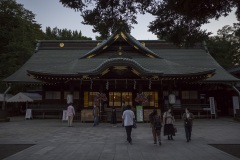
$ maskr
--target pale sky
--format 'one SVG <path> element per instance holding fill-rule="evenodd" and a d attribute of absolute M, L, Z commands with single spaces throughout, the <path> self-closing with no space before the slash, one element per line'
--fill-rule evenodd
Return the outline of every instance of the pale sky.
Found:
<path fill-rule="evenodd" d="M 83 20 L 79 12 L 76 12 L 72 9 L 64 7 L 58 0 L 16 0 L 17 3 L 23 4 L 25 8 L 31 11 L 35 14 L 35 19 L 38 23 L 42 25 L 42 29 L 44 32 L 47 26 L 52 28 L 56 27 L 60 29 L 66 28 L 72 30 L 76 30 L 81 31 L 84 36 L 90 37 L 94 40 L 98 34 L 92 32 L 92 27 L 88 25 L 84 25 L 80 22 Z M 139 24 L 135 25 L 133 30 L 132 28 L 131 35 L 133 36 L 138 40 L 155 40 L 158 38 L 150 32 L 148 32 L 148 28 L 149 22 L 153 21 L 154 17 L 148 14 L 149 15 L 139 15 L 137 20 Z M 220 18 L 218 21 L 214 20 L 211 20 L 211 23 L 203 26 L 202 29 L 206 29 L 208 31 L 213 33 L 213 35 L 216 35 L 218 29 L 220 29 L 226 25 L 231 25 L 238 22 L 233 11 L 229 16 Z"/>

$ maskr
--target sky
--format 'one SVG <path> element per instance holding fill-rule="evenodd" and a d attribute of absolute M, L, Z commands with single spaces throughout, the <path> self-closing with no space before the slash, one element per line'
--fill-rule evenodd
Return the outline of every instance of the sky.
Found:
<path fill-rule="evenodd" d="M 76 12 L 72 9 L 64 7 L 58 0 L 16 0 L 17 3 L 23 4 L 25 9 L 32 11 L 35 15 L 35 19 L 37 23 L 42 25 L 43 32 L 48 26 L 52 28 L 56 27 L 60 29 L 67 29 L 81 31 L 84 36 L 90 37 L 94 40 L 96 36 L 100 35 L 97 33 L 93 33 L 92 29 L 93 27 L 88 25 L 84 25 L 80 22 L 83 20 L 79 12 Z M 149 14 L 143 15 L 138 15 L 137 19 L 138 23 L 137 25 L 133 25 L 134 29 L 131 30 L 131 35 L 135 37 L 138 40 L 156 40 L 157 36 L 148 31 L 148 26 L 150 22 L 154 20 L 153 16 Z M 233 11 L 229 16 L 225 17 L 221 17 L 218 21 L 214 20 L 210 20 L 210 23 L 203 26 L 202 25 L 202 29 L 206 30 L 213 33 L 212 35 L 216 35 L 218 30 L 222 28 L 223 26 L 227 25 L 231 25 L 238 22 Z"/>

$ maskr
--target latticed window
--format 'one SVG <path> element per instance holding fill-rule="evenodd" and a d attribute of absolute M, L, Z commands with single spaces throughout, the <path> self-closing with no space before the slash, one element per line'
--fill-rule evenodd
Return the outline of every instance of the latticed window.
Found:
<path fill-rule="evenodd" d="M 93 104 L 97 102 L 93 101 L 96 99 L 94 99 L 96 95 L 98 92 L 84 92 L 84 107 L 87 107 L 95 105 Z M 98 103 L 97 105 L 99 105 Z"/>
<path fill-rule="evenodd" d="M 122 103 L 124 100 L 125 104 L 126 105 L 131 105 L 132 107 L 132 92 L 109 92 L 109 106 L 111 107 L 115 106 L 113 107 L 118 107 L 122 106 Z"/>

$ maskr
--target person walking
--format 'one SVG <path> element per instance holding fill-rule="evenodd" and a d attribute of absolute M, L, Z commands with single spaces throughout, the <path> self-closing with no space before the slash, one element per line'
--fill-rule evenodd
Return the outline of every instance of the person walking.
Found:
<path fill-rule="evenodd" d="M 122 101 L 122 115 L 124 111 L 127 110 L 127 105 L 126 107 L 125 101 Z M 124 121 L 122 121 L 122 127 L 124 127 Z"/>
<path fill-rule="evenodd" d="M 112 109 L 111 121 L 112 127 L 116 127 L 117 121 L 116 113 L 116 109 L 114 106 Z"/>
<path fill-rule="evenodd" d="M 67 109 L 68 123 L 68 127 L 72 127 L 73 117 L 74 119 L 75 114 L 75 110 L 72 104 L 73 103 L 69 103 Z"/>
<path fill-rule="evenodd" d="M 126 131 L 127 137 L 127 141 L 131 144 L 132 144 L 132 140 L 131 136 L 132 128 L 134 121 L 135 117 L 134 113 L 131 109 L 131 107 L 129 104 L 127 107 L 127 110 L 124 111 L 122 117 L 124 124 L 125 129 Z"/>
<path fill-rule="evenodd" d="M 99 125 L 99 108 L 95 105 L 97 104 L 94 104 L 93 111 L 94 124 L 93 125 L 94 127 L 98 125 Z"/>
<path fill-rule="evenodd" d="M 187 107 L 185 110 L 185 112 L 182 117 L 184 121 L 184 125 L 186 138 L 187 142 L 191 141 L 191 138 L 192 128 L 194 116 L 188 109 Z"/>
<path fill-rule="evenodd" d="M 156 109 L 155 108 L 151 114 L 150 112 L 149 119 L 151 124 L 152 132 L 153 136 L 154 144 L 157 144 L 157 140 L 160 146 L 161 144 L 161 131 L 162 125 L 161 110 L 159 116 L 158 113 Z"/>
<path fill-rule="evenodd" d="M 173 136 L 175 136 L 175 132 L 174 125 L 175 121 L 174 117 L 172 113 L 172 111 L 169 107 L 168 111 L 165 112 L 163 116 L 164 132 L 164 136 L 168 135 L 166 136 L 168 136 L 168 140 L 173 140 Z"/>

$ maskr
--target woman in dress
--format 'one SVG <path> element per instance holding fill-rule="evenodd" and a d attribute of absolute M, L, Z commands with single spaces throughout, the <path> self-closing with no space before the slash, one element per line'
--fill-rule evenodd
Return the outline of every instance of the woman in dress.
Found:
<path fill-rule="evenodd" d="M 168 140 L 173 140 L 173 136 L 175 136 L 175 132 L 174 125 L 175 121 L 174 117 L 172 113 L 172 110 L 171 109 L 167 109 L 169 110 L 165 112 L 163 116 L 164 132 L 164 136 L 168 135 L 166 136 L 168 136 Z"/>

